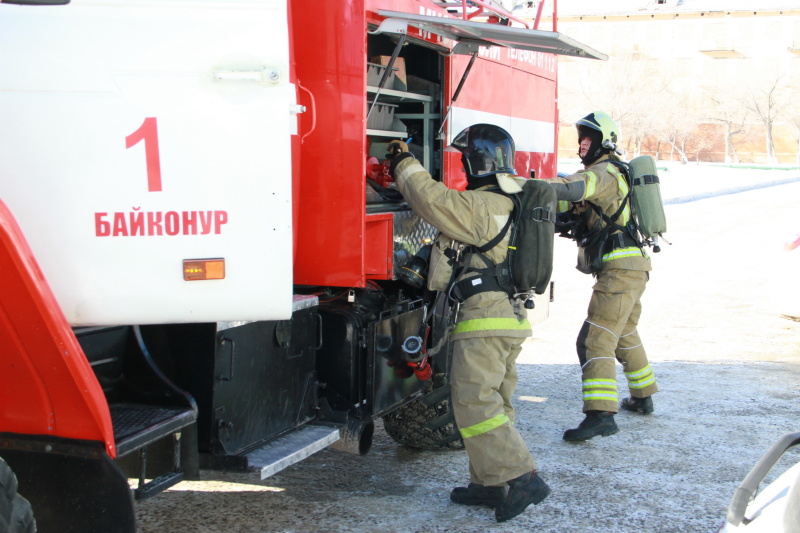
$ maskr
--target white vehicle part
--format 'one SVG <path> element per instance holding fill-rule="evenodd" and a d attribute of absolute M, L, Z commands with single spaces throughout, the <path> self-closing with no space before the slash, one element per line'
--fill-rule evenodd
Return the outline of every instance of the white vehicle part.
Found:
<path fill-rule="evenodd" d="M 65 6 L 23 6 L 0 4 L 0 115 L 4 127 L 0 128 L 0 195 L 17 219 L 69 322 L 73 325 L 135 324 L 275 319 L 289 319 L 292 307 L 291 132 L 297 130 L 295 87 L 289 83 L 289 37 L 285 0 L 74 0 Z M 184 281 L 183 260 L 224 258 L 224 279 Z"/>
<path fill-rule="evenodd" d="M 515 147 L 518 151 L 539 152 L 551 154 L 555 151 L 554 137 L 553 132 L 556 125 L 552 122 L 546 122 L 507 116 L 459 107 L 454 107 L 452 113 L 452 126 L 449 135 L 454 136 L 467 127 L 473 124 L 482 123 L 495 124 L 507 130 L 515 141 Z M 452 138 L 447 140 L 452 143 Z"/>
<path fill-rule="evenodd" d="M 790 448 L 800 444 L 800 432 L 787 434 L 774 444 L 752 469 L 737 489 L 728 509 L 725 525 L 720 529 L 720 533 L 800 533 L 800 463 L 795 464 L 762 490 L 756 494 L 758 487 L 783 454 Z"/>

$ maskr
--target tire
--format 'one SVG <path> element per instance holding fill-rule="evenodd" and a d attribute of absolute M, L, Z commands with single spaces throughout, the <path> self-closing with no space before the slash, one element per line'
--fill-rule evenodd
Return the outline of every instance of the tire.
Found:
<path fill-rule="evenodd" d="M 36 533 L 36 526 L 31 505 L 27 500 L 17 493 L 18 484 L 16 476 L 6 462 L 0 457 L 0 531 L 11 533 Z"/>
<path fill-rule="evenodd" d="M 446 374 L 440 373 L 435 375 L 426 384 L 425 392 L 423 396 L 399 408 L 383 417 L 384 428 L 389 436 L 398 443 L 412 448 L 435 451 L 444 450 L 460 450 L 464 448 L 463 441 L 456 425 L 451 405 L 451 395 L 450 386 L 446 381 Z"/>

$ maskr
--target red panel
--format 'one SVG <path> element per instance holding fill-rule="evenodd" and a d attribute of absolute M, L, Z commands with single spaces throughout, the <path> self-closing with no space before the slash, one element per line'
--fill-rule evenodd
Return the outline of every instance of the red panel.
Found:
<path fill-rule="evenodd" d="M 370 245 L 366 248 L 365 269 L 367 278 L 388 280 L 393 278 L 393 217 L 391 213 L 368 215 L 366 221 L 366 241 Z"/>
<path fill-rule="evenodd" d="M 44 435 L 104 442 L 109 456 L 116 457 L 110 413 L 103 393 L 87 360 L 40 269 L 18 225 L 4 203 L 0 200 L 0 355 L 0 431 L 23 434 Z"/>
<path fill-rule="evenodd" d="M 555 83 L 553 79 L 534 75 L 507 65 L 479 58 L 473 66 L 457 102 L 458 107 L 471 109 L 526 119 L 552 122 L 555 109 Z M 453 70 L 450 79 L 454 86 L 458 84 L 469 61 L 469 56 L 454 56 L 453 61 Z"/>
<path fill-rule="evenodd" d="M 300 116 L 299 132 L 309 132 L 314 121 L 314 131 L 302 140 L 301 151 L 302 176 L 296 177 L 299 185 L 294 201 L 297 223 L 295 283 L 313 285 L 364 286 L 364 227 L 366 210 L 364 164 L 366 157 L 365 123 L 366 119 L 366 26 L 363 0 L 340 0 L 328 2 L 313 0 L 295 0 L 292 5 L 292 30 L 297 82 L 310 92 L 299 91 L 300 103 L 307 106 L 308 111 Z"/>
<path fill-rule="evenodd" d="M 517 68 L 523 62 L 512 62 L 513 66 L 479 57 L 473 66 L 457 102 L 458 107 L 552 124 L 551 138 L 541 140 L 553 147 L 551 152 L 534 152 L 518 151 L 514 166 L 520 176 L 529 177 L 532 169 L 538 178 L 554 177 L 556 171 L 557 115 L 557 89 L 554 72 L 551 79 L 549 69 L 539 70 L 548 76 L 532 75 L 530 65 L 524 64 L 525 70 Z M 447 175 L 445 181 L 451 188 L 461 188 L 465 185 L 460 158 L 451 156 L 445 163 Z M 445 70 L 450 88 L 458 85 L 469 60 L 469 56 L 456 56 Z M 452 94 L 449 88 L 445 94 Z M 518 146 L 522 141 L 516 138 Z"/>
<path fill-rule="evenodd" d="M 371 244 L 366 232 L 364 162 L 366 158 L 366 42 L 367 22 L 379 23 L 376 11 L 382 9 L 429 15 L 446 15 L 431 2 L 415 0 L 342 0 L 322 2 L 315 0 L 292 0 L 290 22 L 299 102 L 309 109 L 299 119 L 300 156 L 298 168 L 303 170 L 295 176 L 294 213 L 296 226 L 294 282 L 298 284 L 352 287 L 366 285 L 367 269 L 375 268 L 366 246 Z M 521 54 L 496 47 L 491 49 L 495 59 L 481 58 L 476 64 L 458 101 L 458 106 L 520 118 L 555 122 L 555 62 L 549 54 Z M 521 154 L 521 164 L 533 165 L 538 174 L 546 174 L 549 167 L 555 167 L 554 154 Z M 460 159 L 448 155 L 445 162 L 445 183 L 455 187 L 463 186 Z M 446 59 L 447 94 L 451 94 L 469 59 L 458 56 L 454 72 Z M 522 175 L 528 175 L 527 168 L 517 168 Z M 419 34 L 416 30 L 409 30 L 410 38 Z"/>

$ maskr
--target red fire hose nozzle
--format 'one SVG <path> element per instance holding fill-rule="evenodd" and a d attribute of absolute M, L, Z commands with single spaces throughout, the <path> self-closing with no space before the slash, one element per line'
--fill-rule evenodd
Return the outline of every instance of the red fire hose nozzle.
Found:
<path fill-rule="evenodd" d="M 408 362 L 408 366 L 412 367 L 417 378 L 421 381 L 426 381 L 432 377 L 433 369 L 429 363 L 426 355 L 419 363 Z"/>

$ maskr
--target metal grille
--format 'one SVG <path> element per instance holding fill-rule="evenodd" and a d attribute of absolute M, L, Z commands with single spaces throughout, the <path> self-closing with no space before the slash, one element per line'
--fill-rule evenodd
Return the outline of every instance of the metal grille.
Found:
<path fill-rule="evenodd" d="M 393 213 L 393 231 L 394 269 L 393 278 L 398 280 L 398 270 L 425 244 L 426 240 L 432 241 L 435 237 L 437 233 L 436 229 L 422 219 L 412 211 L 399 211 Z"/>

